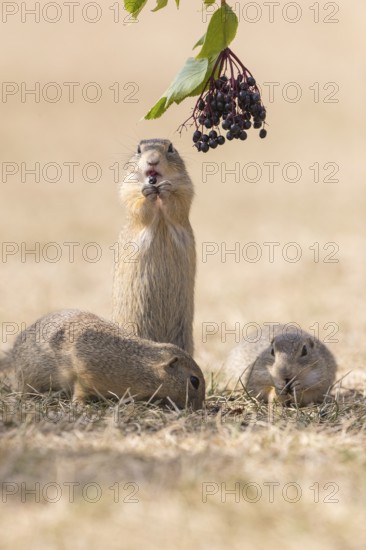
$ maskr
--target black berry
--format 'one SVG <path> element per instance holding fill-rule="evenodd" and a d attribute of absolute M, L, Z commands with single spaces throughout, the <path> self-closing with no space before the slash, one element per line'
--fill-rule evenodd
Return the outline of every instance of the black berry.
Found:
<path fill-rule="evenodd" d="M 194 142 L 198 142 L 200 139 L 202 135 L 202 133 L 198 130 L 196 130 L 193 135 L 193 140 Z"/>
<path fill-rule="evenodd" d="M 264 138 L 267 132 L 264 128 L 264 122 L 266 118 L 266 110 L 262 102 L 260 92 L 255 80 L 240 60 L 229 48 L 225 48 L 218 56 L 207 83 L 197 101 L 191 116 L 181 127 L 180 132 L 191 118 L 196 127 L 191 138 L 197 150 L 205 153 L 228 141 L 236 139 L 243 141 L 248 137 L 247 131 L 252 127 L 259 130 L 260 137 Z M 220 127 L 226 132 L 226 138 L 220 134 Z"/>

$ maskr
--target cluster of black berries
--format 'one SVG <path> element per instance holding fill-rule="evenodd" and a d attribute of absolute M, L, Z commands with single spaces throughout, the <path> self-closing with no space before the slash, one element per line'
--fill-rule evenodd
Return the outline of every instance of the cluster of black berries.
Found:
<path fill-rule="evenodd" d="M 219 145 L 224 144 L 226 140 L 238 139 L 243 141 L 247 139 L 247 131 L 252 127 L 259 130 L 259 138 L 265 138 L 268 131 L 264 128 L 266 116 L 266 110 L 262 103 L 260 93 L 254 78 L 230 49 L 226 48 L 219 56 L 211 76 L 197 102 L 191 117 L 196 128 L 193 134 L 193 142 L 198 151 L 207 152 L 210 148 L 214 149 Z M 225 136 L 221 134 L 221 130 L 225 130 Z"/>
<path fill-rule="evenodd" d="M 203 152 L 207 152 L 210 148 L 214 149 L 219 145 L 223 145 L 225 142 L 225 137 L 222 135 L 218 135 L 217 130 L 212 130 L 207 134 L 202 133 L 198 128 L 193 135 L 193 140 L 198 150 Z"/>

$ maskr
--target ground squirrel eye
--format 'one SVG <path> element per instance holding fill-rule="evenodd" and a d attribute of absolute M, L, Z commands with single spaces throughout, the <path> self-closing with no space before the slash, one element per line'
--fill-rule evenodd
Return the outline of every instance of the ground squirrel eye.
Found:
<path fill-rule="evenodd" d="M 307 354 L 307 349 L 305 345 L 303 345 L 301 353 L 301 357 L 306 356 Z"/>
<path fill-rule="evenodd" d="M 195 376 L 191 376 L 190 379 L 190 381 L 192 385 L 195 389 L 198 389 L 200 383 L 199 378 Z"/>
<path fill-rule="evenodd" d="M 138 145 L 137 150 L 137 154 L 141 154 L 141 149 L 140 145 Z"/>
<path fill-rule="evenodd" d="M 271 354 L 274 358 L 275 354 L 274 349 L 272 346 L 271 350 Z"/>
<path fill-rule="evenodd" d="M 168 153 L 173 153 L 174 151 L 173 144 L 172 146 L 171 142 L 168 148 Z"/>

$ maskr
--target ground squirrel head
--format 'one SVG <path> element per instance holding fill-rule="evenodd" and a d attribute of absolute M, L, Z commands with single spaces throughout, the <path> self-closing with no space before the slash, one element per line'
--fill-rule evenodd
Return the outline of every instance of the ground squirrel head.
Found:
<path fill-rule="evenodd" d="M 161 363 L 158 368 L 163 385 L 158 395 L 169 395 L 170 398 L 178 407 L 183 408 L 189 405 L 194 410 L 201 409 L 205 398 L 205 381 L 201 370 L 189 354 L 172 344 L 164 344 L 164 353 L 166 356 Z"/>
<path fill-rule="evenodd" d="M 311 396 L 317 391 L 326 385 L 329 380 L 329 372 L 327 372 L 327 359 L 325 356 L 325 347 L 319 342 L 306 333 L 292 332 L 294 333 L 283 333 L 275 336 L 266 352 L 268 364 L 268 370 L 273 380 L 274 385 L 277 397 L 283 402 L 288 402 L 303 403 L 307 395 Z M 327 349 L 326 353 L 330 353 Z"/>
<path fill-rule="evenodd" d="M 129 213 L 137 216 L 146 215 L 146 210 L 151 213 L 165 207 L 167 202 L 171 203 L 176 211 L 187 216 L 193 197 L 193 186 L 186 169 L 184 162 L 169 139 L 151 139 L 141 140 L 137 146 L 135 152 L 130 159 L 127 165 L 128 172 L 121 185 L 121 198 L 127 206 Z"/>
<path fill-rule="evenodd" d="M 137 147 L 136 151 L 131 160 L 136 163 L 137 173 L 140 181 L 148 181 L 151 176 L 156 177 L 158 183 L 163 180 L 173 181 L 176 179 L 181 179 L 186 170 L 184 162 L 177 151 L 169 140 L 163 139 L 148 139 L 146 140 L 141 140 Z"/>

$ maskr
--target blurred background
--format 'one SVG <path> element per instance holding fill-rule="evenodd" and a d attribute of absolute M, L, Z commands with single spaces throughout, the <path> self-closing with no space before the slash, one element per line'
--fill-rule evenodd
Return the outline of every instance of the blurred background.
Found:
<path fill-rule="evenodd" d="M 364 158 L 363 98 L 365 71 L 359 55 L 363 47 L 362 15 L 366 9 L 360 0 L 351 8 L 345 3 L 292 3 L 230 2 L 241 22 L 232 49 L 257 78 L 268 113 L 268 137 L 262 141 L 252 129 L 246 142 L 232 142 L 204 156 L 193 149 L 190 129 L 180 137 L 175 130 L 189 115 L 196 100 L 190 99 L 170 108 L 160 120 L 143 122 L 142 117 L 162 94 L 191 53 L 192 46 L 205 30 L 210 15 L 200 11 L 200 2 L 182 2 L 178 12 L 173 3 L 156 14 L 146 8 L 134 23 L 120 4 L 103 5 L 82 2 L 75 7 L 41 2 L 37 16 L 33 4 L 2 3 L 2 67 L 0 228 L 2 243 L 0 321 L 26 324 L 50 310 L 71 306 L 110 316 L 114 245 L 125 218 L 117 193 L 124 166 L 140 138 L 163 137 L 171 139 L 184 158 L 197 190 L 191 217 L 197 241 L 198 264 L 195 325 L 196 354 L 205 369 L 219 368 L 226 353 L 245 332 L 249 323 L 296 322 L 326 338 L 337 326 L 334 350 L 343 361 L 358 367 L 366 348 L 361 337 L 365 328 L 364 289 L 365 274 L 364 233 Z"/>

